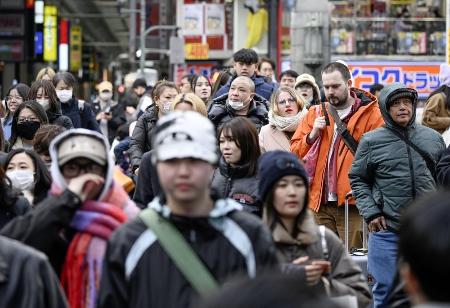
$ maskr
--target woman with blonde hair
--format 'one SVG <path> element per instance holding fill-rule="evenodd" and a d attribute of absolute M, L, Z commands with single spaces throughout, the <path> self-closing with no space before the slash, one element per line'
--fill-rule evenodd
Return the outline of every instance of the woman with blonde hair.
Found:
<path fill-rule="evenodd" d="M 192 93 L 187 93 L 183 94 L 178 94 L 173 101 L 170 109 L 171 111 L 176 110 L 188 110 L 195 111 L 206 117 L 207 117 L 207 113 L 206 109 L 205 104 L 201 98 L 196 95 Z"/>
<path fill-rule="evenodd" d="M 269 124 L 262 127 L 259 136 L 259 140 L 261 151 L 262 153 L 275 150 L 290 151 L 290 141 L 300 121 L 307 111 L 304 99 L 297 94 L 292 88 L 286 87 L 280 87 L 272 95 L 270 103 L 270 109 L 268 114 Z"/>
<path fill-rule="evenodd" d="M 38 72 L 38 73 L 36 77 L 36 81 L 45 80 L 51 81 L 56 74 L 54 70 L 50 67 L 46 67 L 42 69 Z"/>

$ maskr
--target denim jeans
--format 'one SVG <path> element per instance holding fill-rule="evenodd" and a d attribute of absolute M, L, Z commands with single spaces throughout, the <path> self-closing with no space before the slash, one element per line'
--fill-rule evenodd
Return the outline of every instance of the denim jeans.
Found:
<path fill-rule="evenodd" d="M 368 249 L 368 274 L 373 280 L 372 287 L 374 304 L 374 308 L 381 307 L 385 307 L 383 304 L 387 297 L 393 281 L 396 272 L 397 260 L 397 249 L 398 235 L 389 231 L 382 231 L 369 234 Z"/>

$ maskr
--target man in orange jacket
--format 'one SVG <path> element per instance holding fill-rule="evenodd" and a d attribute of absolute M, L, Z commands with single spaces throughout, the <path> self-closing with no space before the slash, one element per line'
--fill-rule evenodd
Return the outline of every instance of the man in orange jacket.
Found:
<path fill-rule="evenodd" d="M 354 139 L 358 142 L 363 134 L 384 124 L 376 97 L 369 93 L 357 88 L 352 88 L 352 81 L 351 74 L 347 66 L 338 62 L 331 62 L 325 66 L 322 72 L 322 82 L 327 100 L 326 107 L 329 120 L 329 126 L 325 120 L 325 114 L 320 105 L 311 107 L 299 125 L 291 141 L 291 151 L 303 159 L 310 150 L 316 154 L 309 153 L 305 161 L 306 166 L 313 164 L 309 171 L 312 179 L 311 183 L 309 207 L 313 210 L 318 224 L 324 225 L 338 234 L 342 240 L 344 236 L 344 204 L 346 194 L 351 191 L 348 175 L 354 156 L 343 141 L 341 135 L 337 132 L 335 123 L 329 111 L 332 105 Z M 360 231 L 362 222 L 353 197 L 349 201 L 349 247 L 362 247 Z M 318 147 L 318 151 L 313 149 Z"/>

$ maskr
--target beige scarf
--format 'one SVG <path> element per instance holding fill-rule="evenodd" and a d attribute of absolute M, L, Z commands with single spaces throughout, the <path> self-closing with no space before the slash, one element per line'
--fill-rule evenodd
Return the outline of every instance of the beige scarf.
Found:
<path fill-rule="evenodd" d="M 274 114 L 272 110 L 269 111 L 268 115 L 268 119 L 270 124 L 275 126 L 278 130 L 285 132 L 294 132 L 296 129 L 300 121 L 306 112 L 305 113 L 306 108 L 299 112 L 295 116 L 291 117 L 284 117 Z"/>

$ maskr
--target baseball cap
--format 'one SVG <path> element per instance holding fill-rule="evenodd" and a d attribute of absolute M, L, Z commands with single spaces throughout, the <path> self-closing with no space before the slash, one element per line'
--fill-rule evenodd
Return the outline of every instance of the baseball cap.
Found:
<path fill-rule="evenodd" d="M 110 83 L 112 82 L 107 81 L 103 81 L 97 85 L 98 92 L 101 92 L 106 90 L 112 92 L 113 88 L 112 84 Z"/>
<path fill-rule="evenodd" d="M 190 111 L 174 111 L 165 116 L 161 117 L 156 126 L 153 141 L 153 148 L 155 151 L 154 159 L 157 161 L 163 161 L 172 159 L 191 158 L 199 159 L 214 164 L 218 161 L 217 142 L 214 126 L 210 120 L 196 112 Z"/>
<path fill-rule="evenodd" d="M 58 165 L 61 166 L 75 158 L 81 158 L 79 157 L 90 159 L 98 164 L 103 166 L 107 164 L 107 151 L 104 144 L 99 140 L 94 137 L 87 135 L 74 135 L 62 141 L 57 150 L 57 155 Z"/>

